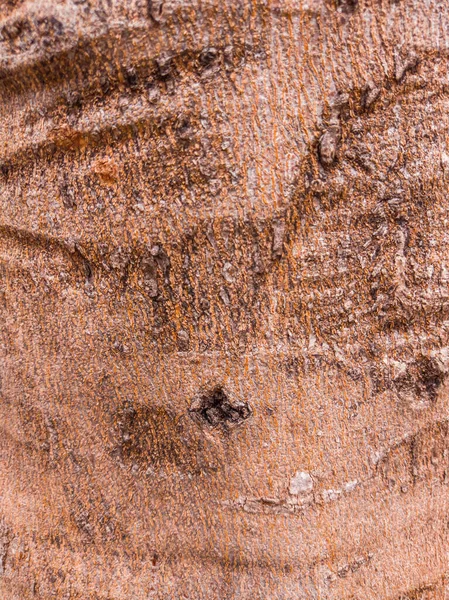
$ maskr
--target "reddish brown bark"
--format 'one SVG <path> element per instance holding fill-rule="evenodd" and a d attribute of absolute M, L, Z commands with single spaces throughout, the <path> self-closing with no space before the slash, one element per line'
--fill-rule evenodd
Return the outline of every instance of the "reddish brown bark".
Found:
<path fill-rule="evenodd" d="M 0 304 L 1 308 L 0 595 L 6 600 L 35 598 L 168 599 L 444 599 L 448 566 L 449 417 L 447 399 L 449 299 L 448 232 L 448 3 L 434 0 L 177 1 L 4 1 L 0 1 Z"/>

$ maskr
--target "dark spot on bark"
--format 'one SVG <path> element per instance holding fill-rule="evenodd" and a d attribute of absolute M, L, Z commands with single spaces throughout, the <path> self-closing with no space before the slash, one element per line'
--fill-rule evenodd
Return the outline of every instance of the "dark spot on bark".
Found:
<path fill-rule="evenodd" d="M 169 466 L 174 467 L 183 472 L 197 473 L 204 470 L 209 471 L 217 469 L 215 457 L 204 452 L 204 444 L 193 424 L 189 419 L 177 417 L 163 407 L 157 406 L 148 406 L 127 401 L 112 415 L 113 421 L 113 435 L 114 445 L 111 450 L 111 454 L 121 466 L 129 467 L 137 474 L 156 472 Z"/>
<path fill-rule="evenodd" d="M 337 0 L 337 8 L 338 8 L 343 12 L 349 14 L 353 13 L 356 9 L 358 5 L 358 0 Z"/>
<path fill-rule="evenodd" d="M 0 35 L 3 40 L 13 41 L 20 37 L 23 33 L 30 30 L 30 24 L 28 20 L 23 19 L 19 19 L 6 23 L 0 30 Z"/>
<path fill-rule="evenodd" d="M 283 252 L 284 246 L 284 242 L 286 231 L 286 224 L 284 219 L 278 219 L 273 219 L 273 235 L 272 250 L 274 258 L 280 258 Z"/>
<path fill-rule="evenodd" d="M 436 584 L 428 584 L 408 590 L 409 591 L 404 592 L 399 596 L 394 599 L 396 600 L 425 600 L 428 598 L 435 597 L 434 593 L 437 587 Z M 397 3 L 396 1 L 392 3 Z"/>
<path fill-rule="evenodd" d="M 65 183 L 60 187 L 60 193 L 64 207 L 67 208 L 76 208 L 75 192 L 73 188 L 69 184 Z"/>
<path fill-rule="evenodd" d="M 401 376 L 394 379 L 394 385 L 398 392 L 405 392 L 412 393 L 417 397 L 422 398 L 426 398 L 432 401 L 436 401 L 439 390 L 445 381 L 446 375 L 436 360 L 430 357 L 422 357 L 409 364 L 406 371 Z"/>
<path fill-rule="evenodd" d="M 380 95 L 380 89 L 375 86 L 370 84 L 366 84 L 362 91 L 361 100 L 361 105 L 364 110 L 368 110 L 374 103 Z"/>
<path fill-rule="evenodd" d="M 193 129 L 188 119 L 182 119 L 176 126 L 175 130 L 178 138 L 183 142 L 186 143 L 192 140 L 193 134 Z"/>
<path fill-rule="evenodd" d="M 160 79 L 164 81 L 173 76 L 174 72 L 174 67 L 172 57 L 167 55 L 161 55 L 155 61 L 157 69 L 157 73 Z"/>
<path fill-rule="evenodd" d="M 363 376 L 363 375 L 362 371 L 358 368 L 356 367 L 352 367 L 347 370 L 347 375 L 354 381 L 358 381 L 362 380 Z"/>
<path fill-rule="evenodd" d="M 0 174 L 4 177 L 7 182 L 11 171 L 10 165 L 4 163 L 0 165 Z"/>
<path fill-rule="evenodd" d="M 296 377 L 299 375 L 300 367 L 300 363 L 299 358 L 295 356 L 287 358 L 283 363 L 283 366 L 286 373 L 289 377 Z"/>
<path fill-rule="evenodd" d="M 99 79 L 99 85 L 102 93 L 105 95 L 110 91 L 111 87 L 111 81 L 108 76 L 104 75 L 102 75 Z"/>
<path fill-rule="evenodd" d="M 427 357 L 420 360 L 418 364 L 418 385 L 419 391 L 426 393 L 432 401 L 436 400 L 439 389 L 444 382 L 445 376 L 437 362 L 433 359 Z"/>
<path fill-rule="evenodd" d="M 158 86 L 156 82 L 152 80 L 148 80 L 145 85 L 145 86 L 147 90 L 147 97 L 150 103 L 153 104 L 157 104 L 160 98 L 161 93 Z"/>
<path fill-rule="evenodd" d="M 160 21 L 162 17 L 163 9 L 164 2 L 160 0 L 147 0 L 147 17 L 151 19 L 156 23 Z"/>
<path fill-rule="evenodd" d="M 195 401 L 190 408 L 190 414 L 198 421 L 204 424 L 207 424 L 213 427 L 222 426 L 226 427 L 231 424 L 239 424 L 246 420 L 251 416 L 252 412 L 249 404 L 241 401 L 232 401 L 221 386 L 217 386 L 210 391 L 203 394 Z"/>
<path fill-rule="evenodd" d="M 214 63 L 218 56 L 218 52 L 216 48 L 211 47 L 202 51 L 199 56 L 198 61 L 200 66 L 204 68 L 210 67 Z"/>
<path fill-rule="evenodd" d="M 85 272 L 86 282 L 90 283 L 92 280 L 93 274 L 92 269 L 88 261 L 86 259 L 83 264 L 84 272 Z"/>
<path fill-rule="evenodd" d="M 75 258 L 76 262 L 81 265 L 85 278 L 86 284 L 91 285 L 93 281 L 93 270 L 89 260 L 85 257 L 83 253 L 77 245 L 76 245 L 73 253 Z"/>
<path fill-rule="evenodd" d="M 123 73 L 123 75 L 125 86 L 131 89 L 136 89 L 138 86 L 138 76 L 135 70 L 133 69 L 125 69 Z"/>
<path fill-rule="evenodd" d="M 83 102 L 81 94 L 78 91 L 74 90 L 72 91 L 68 91 L 65 95 L 65 99 L 67 106 L 68 110 L 73 113 L 78 112 L 83 108 Z"/>
<path fill-rule="evenodd" d="M 415 435 L 411 437 L 409 445 L 410 465 L 409 464 L 410 470 L 410 478 L 414 485 L 416 483 L 418 471 L 418 451 L 417 436 Z"/>
<path fill-rule="evenodd" d="M 44 36 L 47 35 L 54 34 L 58 36 L 62 34 L 64 29 L 63 24 L 53 16 L 51 17 L 46 17 L 40 18 L 36 20 L 36 24 L 39 30 L 40 34 Z"/>

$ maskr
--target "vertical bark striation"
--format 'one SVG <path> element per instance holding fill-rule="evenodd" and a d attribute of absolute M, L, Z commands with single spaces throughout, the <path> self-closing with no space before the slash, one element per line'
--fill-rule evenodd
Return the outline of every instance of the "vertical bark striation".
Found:
<path fill-rule="evenodd" d="M 441 0 L 158 1 L 68 0 L 64 2 L 0 0 L 0 426 L 0 596 L 6 600 L 35 598 L 88 599 L 332 599 L 444 600 L 447 589 L 449 449 L 447 389 L 449 367 L 448 108 L 449 4 Z"/>

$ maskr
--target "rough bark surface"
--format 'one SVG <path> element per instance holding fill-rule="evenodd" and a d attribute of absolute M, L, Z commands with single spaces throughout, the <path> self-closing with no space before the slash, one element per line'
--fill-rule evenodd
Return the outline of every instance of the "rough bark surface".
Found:
<path fill-rule="evenodd" d="M 449 372 L 449 3 L 445 0 L 0 0 L 0 412 L 0 597 L 5 600 L 50 599 L 443 600 L 447 594 L 449 514 L 449 421 L 447 376 Z"/>

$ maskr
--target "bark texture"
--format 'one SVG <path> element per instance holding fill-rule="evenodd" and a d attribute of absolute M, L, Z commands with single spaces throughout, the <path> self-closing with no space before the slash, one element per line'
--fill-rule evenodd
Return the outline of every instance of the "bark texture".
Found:
<path fill-rule="evenodd" d="M 375 600 L 442 600 L 447 597 L 449 498 L 449 420 L 447 375 L 449 371 L 449 2 L 441 0 L 0 0 L 0 427 L 0 595 L 2 599 Z"/>

